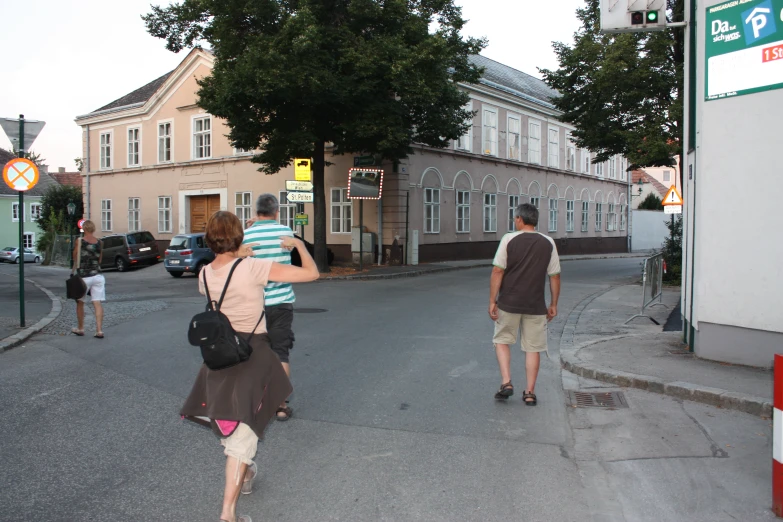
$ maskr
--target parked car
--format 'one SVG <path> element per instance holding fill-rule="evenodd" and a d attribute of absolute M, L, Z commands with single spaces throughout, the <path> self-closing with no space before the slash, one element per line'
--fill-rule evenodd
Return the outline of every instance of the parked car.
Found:
<path fill-rule="evenodd" d="M 291 252 L 291 261 L 292 265 L 302 267 L 301 258 L 297 250 L 293 249 Z M 311 256 L 314 256 L 314 245 L 305 240 L 297 234 L 295 234 L 294 237 L 300 240 L 302 240 Z M 334 254 L 331 249 L 327 247 L 327 255 L 328 265 L 332 265 L 334 258 Z"/>
<path fill-rule="evenodd" d="M 0 261 L 4 262 L 17 263 L 19 262 L 19 249 L 16 247 L 6 247 L 0 251 Z M 40 263 L 42 259 L 38 253 L 26 248 L 24 251 L 24 262 L 31 262 Z"/>
<path fill-rule="evenodd" d="M 180 277 L 185 273 L 193 273 L 198 275 L 203 267 L 212 262 L 215 258 L 215 254 L 208 248 L 204 239 L 204 233 L 179 234 L 173 238 L 164 253 L 164 266 L 171 276 L 176 277 Z"/>
<path fill-rule="evenodd" d="M 131 233 L 110 235 L 101 238 L 103 245 L 103 254 L 101 266 L 105 268 L 113 267 L 122 272 L 126 271 L 132 266 L 137 266 L 141 264 L 156 264 L 161 258 L 156 240 L 150 232 L 144 231 Z"/>

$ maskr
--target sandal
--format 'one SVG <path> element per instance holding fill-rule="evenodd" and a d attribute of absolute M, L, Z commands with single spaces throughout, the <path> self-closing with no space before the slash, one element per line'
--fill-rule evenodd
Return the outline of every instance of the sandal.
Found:
<path fill-rule="evenodd" d="M 72 328 L 70 332 L 78 336 L 84 336 L 84 330 L 80 330 L 77 328 Z"/>
<path fill-rule="evenodd" d="M 498 392 L 493 396 L 497 400 L 505 400 L 514 394 L 513 386 L 510 381 L 508 383 L 502 384 Z"/>
<path fill-rule="evenodd" d="M 258 472 L 257 465 L 254 461 L 250 467 L 249 466 L 248 472 L 252 471 L 253 475 L 248 479 L 247 477 L 244 481 L 241 488 L 241 494 L 246 495 L 252 493 L 253 483 L 257 476 Z"/>
<path fill-rule="evenodd" d="M 524 403 L 528 406 L 536 406 L 537 404 L 537 398 L 534 392 L 524 392 L 523 395 L 523 399 Z"/>
<path fill-rule="evenodd" d="M 237 517 L 236 516 L 235 522 L 252 522 L 252 519 L 247 515 L 241 515 Z M 220 522 L 231 522 L 224 519 L 220 519 Z"/>
<path fill-rule="evenodd" d="M 293 412 L 292 408 L 286 406 L 284 407 L 279 407 L 276 411 L 276 420 L 283 422 L 289 420 L 292 416 Z M 284 415 L 279 415 L 282 413 Z"/>
<path fill-rule="evenodd" d="M 104 338 L 104 336 L 103 332 L 96 332 L 96 334 L 94 336 L 95 338 L 102 339 Z"/>

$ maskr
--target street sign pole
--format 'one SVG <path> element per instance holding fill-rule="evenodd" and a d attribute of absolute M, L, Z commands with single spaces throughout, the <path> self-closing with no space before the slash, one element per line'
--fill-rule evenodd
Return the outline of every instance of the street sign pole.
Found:
<path fill-rule="evenodd" d="M 360 272 L 364 271 L 363 270 L 363 201 L 365 200 L 361 199 L 359 201 L 359 212 L 360 216 L 359 223 L 360 233 L 359 231 L 360 255 Z"/>
<path fill-rule="evenodd" d="M 296 214 L 300 214 L 304 213 L 304 204 L 302 203 L 297 203 L 296 206 Z M 300 224 L 300 235 L 304 241 L 305 238 L 304 233 L 304 224 Z"/>
<path fill-rule="evenodd" d="M 20 327 L 25 329 L 25 308 L 24 285 L 24 266 L 25 262 L 24 241 L 24 191 L 20 189 L 19 194 L 19 285 L 20 313 Z M 18 157 L 24 158 L 24 115 L 19 115 L 19 146 Z"/>

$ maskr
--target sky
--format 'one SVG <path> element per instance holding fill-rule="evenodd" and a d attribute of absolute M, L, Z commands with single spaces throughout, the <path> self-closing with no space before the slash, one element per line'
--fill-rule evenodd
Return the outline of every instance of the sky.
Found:
<path fill-rule="evenodd" d="M 23 2 L 5 2 L 3 9 L 4 28 L 0 33 L 0 48 L 5 52 L 0 84 L 0 117 L 16 118 L 23 113 L 27 119 L 44 120 L 46 125 L 31 149 L 44 158 L 51 171 L 63 166 L 69 171 L 76 171 L 74 159 L 82 155 L 81 129 L 74 121 L 76 116 L 88 113 L 130 92 L 175 68 L 188 52 L 174 54 L 165 49 L 164 42 L 147 34 L 141 16 L 149 11 L 150 3 L 165 4 L 166 0 L 80 0 L 76 3 L 57 0 L 27 0 Z M 488 37 L 488 44 L 482 55 L 540 78 L 538 68 L 556 69 L 558 65 L 552 47 L 552 41 L 571 42 L 579 25 L 575 15 L 576 9 L 584 5 L 584 0 L 456 0 L 468 22 L 463 32 L 464 36 Z M 0 130 L 0 148 L 10 149 L 11 144 Z"/>

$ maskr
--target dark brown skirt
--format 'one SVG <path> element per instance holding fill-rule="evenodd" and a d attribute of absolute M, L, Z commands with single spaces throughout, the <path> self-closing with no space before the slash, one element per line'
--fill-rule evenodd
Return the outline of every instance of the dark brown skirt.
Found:
<path fill-rule="evenodd" d="M 260 334 L 251 336 L 250 341 L 253 351 L 248 360 L 235 366 L 220 370 L 212 370 L 202 365 L 192 389 L 180 413 L 186 417 L 204 417 L 214 420 L 238 421 L 247 424 L 261 439 L 268 423 L 276 414 L 277 407 L 292 393 L 292 386 L 277 356 L 272 352 L 267 334 Z M 212 421 L 213 430 L 219 436 L 223 437 L 216 428 Z"/>

